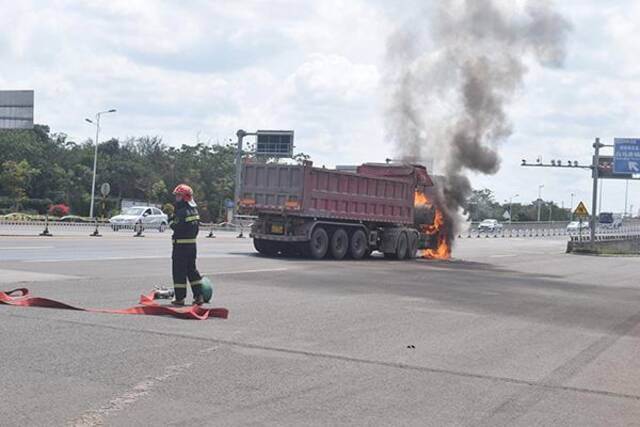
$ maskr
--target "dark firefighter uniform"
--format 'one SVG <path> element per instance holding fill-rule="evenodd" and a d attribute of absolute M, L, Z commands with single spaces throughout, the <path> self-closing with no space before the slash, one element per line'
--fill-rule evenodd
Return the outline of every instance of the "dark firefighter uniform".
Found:
<path fill-rule="evenodd" d="M 170 223 L 170 226 L 173 230 L 172 270 L 175 294 L 175 300 L 183 300 L 186 298 L 187 278 L 190 284 L 195 302 L 202 297 L 202 278 L 196 267 L 196 239 L 199 229 L 199 215 L 196 208 L 183 200 L 175 202 L 175 214 Z"/>

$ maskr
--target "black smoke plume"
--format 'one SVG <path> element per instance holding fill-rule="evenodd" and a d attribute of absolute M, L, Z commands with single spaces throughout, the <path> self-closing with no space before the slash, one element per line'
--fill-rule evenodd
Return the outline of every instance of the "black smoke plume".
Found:
<path fill-rule="evenodd" d="M 543 0 L 522 2 L 493 0 L 441 0 L 432 2 L 434 10 L 425 12 L 399 28 L 388 40 L 387 49 L 389 96 L 386 118 L 388 137 L 395 142 L 398 153 L 405 162 L 433 159 L 443 177 L 435 191 L 435 202 L 442 210 L 447 223 L 450 240 L 459 232 L 463 209 L 471 192 L 471 184 L 465 173 L 471 171 L 494 175 L 501 165 L 497 147 L 512 134 L 512 126 L 508 116 L 507 107 L 523 84 L 523 77 L 527 71 L 526 60 L 530 58 L 547 67 L 561 67 L 566 55 L 566 42 L 571 25 L 553 9 L 551 3 Z"/>

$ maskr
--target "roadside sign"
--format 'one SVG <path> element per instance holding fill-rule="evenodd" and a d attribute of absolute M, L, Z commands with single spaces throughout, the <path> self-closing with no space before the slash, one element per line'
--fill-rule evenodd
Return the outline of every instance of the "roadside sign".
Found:
<path fill-rule="evenodd" d="M 509 211 L 505 211 L 503 215 L 503 217 L 505 220 L 509 220 L 511 217 L 509 213 Z"/>
<path fill-rule="evenodd" d="M 108 183 L 103 183 L 100 188 L 101 193 L 103 197 L 107 197 L 110 192 L 110 184 Z"/>
<path fill-rule="evenodd" d="M 633 173 L 618 173 L 614 172 L 614 156 L 604 156 L 600 155 L 598 161 L 598 177 L 601 179 L 633 179 Z"/>
<path fill-rule="evenodd" d="M 640 139 L 626 138 L 614 138 L 614 161 L 613 170 L 615 174 L 640 174 Z"/>
<path fill-rule="evenodd" d="M 257 137 L 256 144 L 256 154 L 260 156 L 275 157 L 282 157 L 289 158 L 293 157 L 293 152 L 294 130 L 258 130 L 256 133 Z"/>
<path fill-rule="evenodd" d="M 226 199 L 224 202 L 224 204 L 225 208 L 229 209 L 233 209 L 234 205 L 235 205 L 234 201 L 230 199 Z"/>
<path fill-rule="evenodd" d="M 586 207 L 582 201 L 578 203 L 578 205 L 574 212 L 574 215 L 580 218 L 585 218 L 589 216 L 589 213 Z"/>

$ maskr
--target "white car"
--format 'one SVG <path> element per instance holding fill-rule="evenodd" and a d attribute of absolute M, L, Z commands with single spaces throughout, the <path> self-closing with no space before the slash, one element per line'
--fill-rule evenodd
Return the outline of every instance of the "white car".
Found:
<path fill-rule="evenodd" d="M 132 228 L 141 224 L 146 229 L 153 228 L 157 229 L 161 232 L 165 231 L 168 225 L 168 216 L 159 209 L 155 207 L 143 206 L 135 206 L 126 209 L 120 214 L 111 218 L 109 221 L 113 230 L 116 231 L 122 228 Z"/>
<path fill-rule="evenodd" d="M 578 233 L 582 230 L 583 232 L 589 230 L 590 226 L 588 221 L 573 221 L 568 224 L 566 229 L 568 233 Z"/>
<path fill-rule="evenodd" d="M 502 231 L 503 227 L 503 225 L 499 223 L 496 219 L 484 219 L 478 226 L 478 231 L 481 232 L 495 232 Z"/>

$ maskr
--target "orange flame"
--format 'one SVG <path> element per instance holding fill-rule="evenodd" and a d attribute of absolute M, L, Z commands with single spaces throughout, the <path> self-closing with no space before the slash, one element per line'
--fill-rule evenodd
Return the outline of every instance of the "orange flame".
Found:
<path fill-rule="evenodd" d="M 433 224 L 423 224 L 418 226 L 421 228 L 422 233 L 429 235 L 436 235 L 438 240 L 436 249 L 425 249 L 420 251 L 420 257 L 427 259 L 450 259 L 451 255 L 451 245 L 447 238 L 446 225 L 444 216 L 441 210 L 436 207 Z M 419 191 L 416 191 L 414 205 L 416 206 L 433 205 L 427 195 Z"/>

